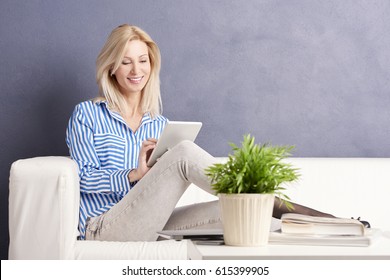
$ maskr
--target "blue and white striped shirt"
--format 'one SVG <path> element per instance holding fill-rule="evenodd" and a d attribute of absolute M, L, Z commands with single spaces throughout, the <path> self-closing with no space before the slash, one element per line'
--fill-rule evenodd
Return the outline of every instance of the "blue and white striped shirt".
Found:
<path fill-rule="evenodd" d="M 122 199 L 136 183 L 129 184 L 128 174 L 131 170 L 137 168 L 140 149 L 143 141 L 149 138 L 159 138 L 167 120 L 164 116 L 158 116 L 152 119 L 149 113 L 144 114 L 140 127 L 133 133 L 119 113 L 108 110 L 106 101 L 86 101 L 77 105 L 70 119 L 66 133 L 66 142 L 69 148 L 71 158 L 78 164 L 80 180 L 80 214 L 79 223 L 80 239 L 85 239 L 85 226 L 87 218 L 101 215 Z"/>

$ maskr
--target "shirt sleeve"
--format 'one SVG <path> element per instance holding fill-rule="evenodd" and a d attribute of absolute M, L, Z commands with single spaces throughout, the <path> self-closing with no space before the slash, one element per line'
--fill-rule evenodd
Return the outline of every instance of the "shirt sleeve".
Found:
<path fill-rule="evenodd" d="M 79 168 L 80 186 L 81 192 L 92 193 L 105 193 L 109 192 L 124 193 L 130 190 L 133 185 L 129 182 L 128 175 L 131 169 L 101 169 L 101 165 L 95 149 L 93 135 L 93 117 L 91 113 L 86 111 L 79 103 L 76 107 L 70 119 L 66 133 L 66 142 L 69 148 L 69 152 L 72 159 L 77 163 Z"/>

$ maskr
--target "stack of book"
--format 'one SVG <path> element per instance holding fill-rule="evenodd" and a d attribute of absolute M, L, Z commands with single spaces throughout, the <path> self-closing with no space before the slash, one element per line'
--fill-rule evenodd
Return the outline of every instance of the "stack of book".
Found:
<path fill-rule="evenodd" d="M 351 219 L 338 218 L 316 217 L 292 213 L 282 215 L 281 221 L 281 229 L 270 233 L 269 242 L 271 244 L 313 245 L 334 246 L 369 246 L 372 242 L 377 232 L 376 230 L 367 228 L 359 220 Z"/>

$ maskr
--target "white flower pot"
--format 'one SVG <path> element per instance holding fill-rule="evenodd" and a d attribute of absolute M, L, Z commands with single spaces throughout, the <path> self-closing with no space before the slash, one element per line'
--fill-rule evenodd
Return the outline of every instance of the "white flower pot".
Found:
<path fill-rule="evenodd" d="M 263 246 L 268 244 L 269 233 L 271 225 L 274 201 L 274 194 L 218 194 L 224 230 L 224 241 L 226 245 L 239 246 Z"/>

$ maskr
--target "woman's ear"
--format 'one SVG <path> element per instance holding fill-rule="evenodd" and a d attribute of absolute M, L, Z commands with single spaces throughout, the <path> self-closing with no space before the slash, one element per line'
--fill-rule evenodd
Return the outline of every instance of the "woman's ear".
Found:
<path fill-rule="evenodd" d="M 111 66 L 109 70 L 109 75 L 112 76 L 110 77 L 115 76 L 115 74 L 113 70 L 114 66 Z"/>

